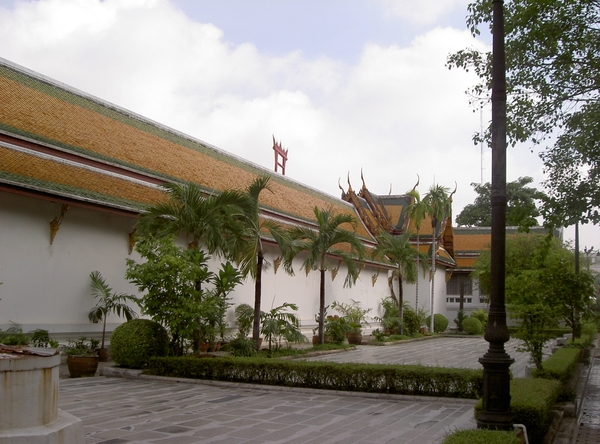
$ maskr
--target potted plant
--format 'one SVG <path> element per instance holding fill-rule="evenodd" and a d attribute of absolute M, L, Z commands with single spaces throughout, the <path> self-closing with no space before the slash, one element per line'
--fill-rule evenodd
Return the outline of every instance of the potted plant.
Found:
<path fill-rule="evenodd" d="M 79 377 L 83 377 L 94 376 L 98 367 L 99 357 L 97 351 L 99 341 L 95 339 L 88 340 L 86 337 L 82 337 L 76 340 L 70 340 L 65 351 L 67 355 L 67 364 L 70 376 L 74 378 Z"/>
<path fill-rule="evenodd" d="M 88 312 L 88 318 L 92 323 L 103 322 L 102 336 L 100 348 L 98 352 L 102 362 L 108 360 L 108 351 L 105 347 L 105 341 L 106 319 L 110 313 L 114 313 L 118 316 L 123 315 L 128 321 L 138 316 L 126 302 L 133 302 L 137 303 L 137 298 L 131 295 L 113 292 L 112 288 L 107 285 L 104 279 L 98 271 L 95 271 L 90 274 L 92 295 L 98 299 L 97 304 Z"/>
<path fill-rule="evenodd" d="M 384 329 L 383 333 L 389 335 L 396 334 L 400 332 L 400 328 L 402 324 L 402 320 L 400 316 L 400 311 L 398 306 L 392 298 L 388 297 L 381 300 L 381 304 L 384 310 L 383 317 L 374 317 L 375 320 L 381 323 Z"/>
<path fill-rule="evenodd" d="M 360 344 L 362 341 L 362 327 L 370 325 L 367 320 L 367 314 L 371 311 L 371 307 L 367 309 L 362 306 L 360 302 L 352 300 L 348 303 L 333 302 L 331 306 L 334 309 L 339 312 L 349 325 L 350 327 L 347 336 L 349 344 Z"/>

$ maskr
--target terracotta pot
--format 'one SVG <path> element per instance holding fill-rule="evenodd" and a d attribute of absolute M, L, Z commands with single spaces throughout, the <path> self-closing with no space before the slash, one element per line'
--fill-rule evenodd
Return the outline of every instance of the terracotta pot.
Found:
<path fill-rule="evenodd" d="M 208 351 L 209 344 L 208 342 L 204 342 L 199 344 L 199 348 L 200 352 L 205 353 Z"/>
<path fill-rule="evenodd" d="M 347 336 L 348 342 L 349 344 L 356 345 L 360 345 L 362 342 L 362 334 L 358 333 L 349 333 Z"/>
<path fill-rule="evenodd" d="M 96 355 L 69 355 L 67 359 L 67 364 L 70 375 L 72 378 L 83 377 L 88 377 L 95 376 L 96 372 L 98 368 L 99 357 Z"/>
<path fill-rule="evenodd" d="M 99 361 L 102 362 L 107 362 L 109 359 L 109 350 L 106 348 L 99 348 L 98 351 Z"/>

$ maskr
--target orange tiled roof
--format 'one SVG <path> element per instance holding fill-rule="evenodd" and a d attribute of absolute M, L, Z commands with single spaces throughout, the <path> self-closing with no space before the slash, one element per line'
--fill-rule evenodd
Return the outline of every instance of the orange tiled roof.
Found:
<path fill-rule="evenodd" d="M 109 206 L 122 201 L 139 210 L 146 204 L 161 198 L 154 184 L 163 181 L 192 181 L 208 190 L 243 189 L 259 174 L 272 174 L 272 193 L 261 193 L 261 204 L 266 208 L 283 216 L 308 221 L 314 221 L 313 207 L 330 208 L 336 212 L 355 215 L 354 209 L 345 202 L 240 159 L 202 142 L 34 73 L 0 58 L 0 133 L 45 146 L 86 159 L 148 177 L 148 183 L 133 183 L 129 180 L 105 174 L 101 170 L 91 171 L 62 163 L 51 157 L 33 161 L 34 156 L 15 151 L 8 145 L 2 144 L 2 158 L 15 160 L 0 165 L 0 181 L 27 187 L 45 187 L 53 193 L 59 188 L 68 188 L 71 193 L 92 193 L 98 201 Z M 359 224 L 356 232 L 367 239 L 371 237 L 363 225 Z M 44 164 L 37 169 L 35 164 Z"/>

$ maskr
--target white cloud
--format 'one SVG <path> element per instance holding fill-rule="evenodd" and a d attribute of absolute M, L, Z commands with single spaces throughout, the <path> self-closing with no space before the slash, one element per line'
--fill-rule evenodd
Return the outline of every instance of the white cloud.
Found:
<path fill-rule="evenodd" d="M 0 56 L 20 64 L 194 136 L 269 169 L 273 168 L 272 134 L 289 150 L 288 177 L 337 196 L 337 180 L 350 172 L 353 187 L 360 187 L 360 168 L 371 191 L 386 195 L 392 182 L 394 193 L 403 193 L 414 185 L 417 173 L 422 177 L 420 192 L 425 193 L 433 181 L 452 188 L 457 180 L 459 189 L 455 197 L 455 213 L 475 197 L 469 183 L 480 181 L 480 149 L 471 142 L 472 134 L 479 129 L 479 115 L 472 112 L 464 92 L 475 80 L 472 73 L 445 68 L 446 54 L 474 44 L 468 32 L 449 28 L 435 28 L 416 37 L 407 47 L 366 44 L 357 63 L 352 67 L 332 58 L 306 59 L 299 50 L 277 58 L 263 54 L 251 43 L 235 46 L 227 43 L 222 31 L 217 26 L 195 22 L 166 0 L 48 0 L 30 3 L 19 2 L 13 11 L 0 10 Z M 520 175 L 531 174 L 531 163 L 520 156 L 509 158 L 509 170 L 517 164 Z M 410 2 L 410 9 L 419 10 L 421 3 Z M 489 182 L 489 166 L 484 177 Z"/>
<path fill-rule="evenodd" d="M 382 6 L 387 16 L 400 19 L 405 20 L 416 25 L 430 25 L 435 23 L 443 17 L 451 12 L 459 6 L 463 7 L 470 2 L 463 0 L 441 0 L 425 1 L 403 0 L 377 0 Z"/>

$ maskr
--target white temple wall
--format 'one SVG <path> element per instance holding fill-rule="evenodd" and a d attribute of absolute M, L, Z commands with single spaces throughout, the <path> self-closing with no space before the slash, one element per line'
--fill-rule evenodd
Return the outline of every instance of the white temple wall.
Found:
<path fill-rule="evenodd" d="M 134 218 L 72 206 L 66 214 L 51 246 L 50 243 L 50 221 L 60 215 L 61 205 L 53 202 L 0 191 L 0 283 L 0 329 L 9 328 L 12 322 L 20 324 L 25 332 L 38 328 L 43 328 L 56 335 L 78 336 L 101 332 L 102 324 L 91 324 L 87 317 L 88 310 L 95 305 L 95 299 L 91 296 L 89 274 L 97 269 L 114 291 L 139 295 L 136 287 L 125 279 L 126 258 L 142 261 L 136 252 L 129 254 L 129 235 L 136 222 Z M 262 305 L 263 312 L 286 302 L 297 303 L 304 332 L 309 332 L 315 324 L 314 318 L 319 306 L 319 272 L 312 271 L 307 275 L 301 268 L 303 257 L 296 258 L 294 262 L 295 276 L 288 276 L 282 266 L 274 273 L 273 261 L 279 255 L 276 246 L 269 246 L 266 257 L 272 266 L 263 272 Z M 348 302 L 352 299 L 362 302 L 364 306 L 372 308 L 371 316 L 381 316 L 380 300 L 388 294 L 387 281 L 383 270 L 373 286 L 372 277 L 377 271 L 376 267 L 365 266 L 356 284 L 349 288 L 343 288 L 346 271 L 343 264 L 333 282 L 331 271 L 326 272 L 326 306 L 335 301 Z M 248 278 L 231 293 L 231 302 L 238 304 L 244 302 L 254 306 L 254 281 Z M 106 330 L 111 331 L 125 319 L 110 314 Z M 228 311 L 227 319 L 231 327 L 235 327 L 233 307 Z M 217 270 L 221 260 L 213 257 L 210 269 Z"/>

